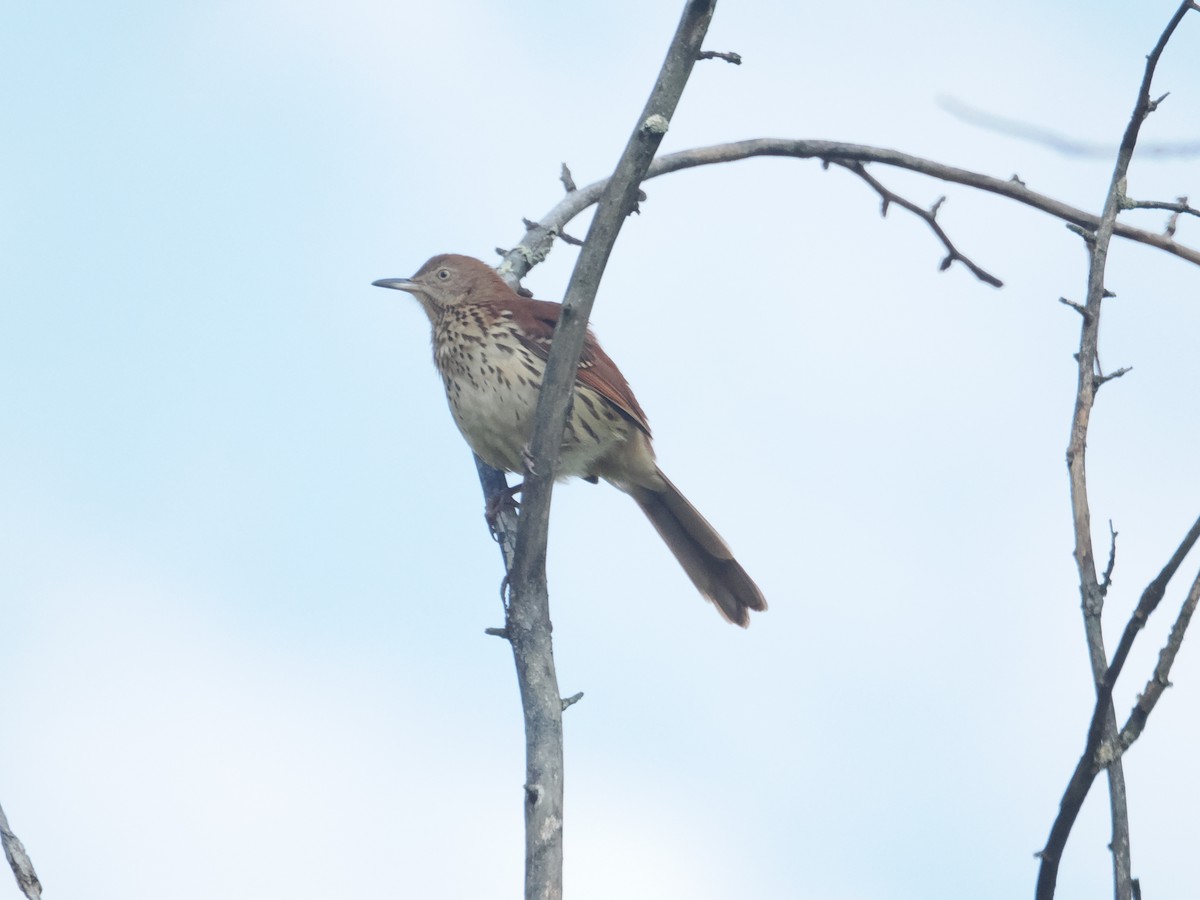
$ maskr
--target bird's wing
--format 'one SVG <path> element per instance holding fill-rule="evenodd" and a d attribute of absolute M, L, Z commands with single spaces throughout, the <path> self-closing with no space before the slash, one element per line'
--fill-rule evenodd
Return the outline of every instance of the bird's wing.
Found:
<path fill-rule="evenodd" d="M 600 346 L 589 328 L 577 372 L 577 380 L 596 392 L 649 437 L 651 433 L 646 417 L 628 383 L 616 365 Z M 512 313 L 518 329 L 517 337 L 525 347 L 543 360 L 547 359 L 554 329 L 562 307 L 558 303 L 523 298 L 522 304 L 513 304 Z"/>

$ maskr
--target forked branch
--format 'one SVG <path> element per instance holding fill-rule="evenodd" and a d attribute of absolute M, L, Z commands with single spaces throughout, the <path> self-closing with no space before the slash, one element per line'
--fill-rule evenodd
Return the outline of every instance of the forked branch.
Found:
<path fill-rule="evenodd" d="M 1159 660 L 1154 672 L 1143 690 L 1118 738 L 1117 744 L 1110 752 L 1115 757 L 1122 755 L 1141 735 L 1150 714 L 1170 683 L 1170 672 L 1200 598 L 1200 575 L 1198 573 L 1181 607 L 1164 648 L 1160 651 Z M 1103 760 L 1098 758 L 1098 763 L 1103 764 Z"/>
<path fill-rule="evenodd" d="M 770 138 L 759 138 L 692 149 L 662 156 L 654 161 L 647 173 L 646 180 L 685 169 L 760 157 L 781 157 L 822 160 L 830 162 L 871 162 L 915 172 L 946 182 L 958 184 L 1002 196 L 1057 218 L 1090 234 L 1099 229 L 1101 217 L 1032 190 L 1017 178 L 1003 179 L 940 163 L 894 150 L 834 141 Z M 518 244 L 504 253 L 498 270 L 514 285 L 548 255 L 555 237 L 567 223 L 596 203 L 608 182 L 604 179 L 577 189 L 563 198 L 527 230 Z M 1157 248 L 1196 265 L 1200 265 L 1200 250 L 1174 241 L 1174 232 L 1161 234 L 1134 227 L 1119 221 L 1112 228 L 1116 236 Z"/>
<path fill-rule="evenodd" d="M 1114 745 L 1117 737 L 1115 714 L 1111 701 L 1112 691 L 1134 636 L 1158 601 L 1147 602 L 1147 595 L 1160 594 L 1191 545 L 1187 538 L 1163 572 L 1143 595 L 1143 618 L 1131 620 L 1111 668 L 1105 653 L 1101 618 L 1108 584 L 1098 577 L 1092 538 L 1086 472 L 1086 445 L 1091 413 L 1099 386 L 1112 377 L 1098 374 L 1098 340 L 1103 300 L 1109 295 L 1104 285 L 1107 256 L 1112 237 L 1118 233 L 1117 215 L 1126 204 L 1125 189 L 1127 174 L 1143 122 L 1158 104 L 1149 94 L 1158 60 L 1179 23 L 1194 4 L 1185 0 L 1169 22 L 1147 60 L 1135 107 L 1122 138 L 1099 223 L 1085 235 L 1090 256 L 1087 295 L 1083 306 L 1079 350 L 1077 354 L 1077 388 L 1067 453 L 1077 566 L 1085 633 L 1097 698 L 1085 748 L 1069 781 L 1046 844 L 1040 855 L 1036 900 L 1050 900 L 1054 896 L 1061 854 L 1098 769 L 1095 763 L 1097 747 Z M 1130 900 L 1132 893 L 1129 832 L 1123 771 L 1119 755 L 1109 754 L 1108 767 L 1115 899 Z"/>
<path fill-rule="evenodd" d="M 881 214 L 885 216 L 891 203 L 900 206 L 923 220 L 940 240 L 947 252 L 939 268 L 944 271 L 957 261 L 965 265 L 979 280 L 998 288 L 1004 286 L 1002 281 L 979 266 L 957 249 L 937 220 L 937 214 L 946 197 L 940 198 L 931 208 L 925 209 L 893 192 L 868 173 L 863 162 L 835 160 L 835 164 L 850 171 L 862 179 L 878 193 L 881 199 Z"/>

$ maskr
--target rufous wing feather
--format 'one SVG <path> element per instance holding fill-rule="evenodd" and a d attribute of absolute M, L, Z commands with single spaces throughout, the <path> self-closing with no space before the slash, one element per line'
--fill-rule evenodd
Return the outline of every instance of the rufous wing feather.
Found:
<path fill-rule="evenodd" d="M 590 329 L 587 334 L 577 373 L 578 381 L 594 390 L 649 437 L 651 433 L 646 417 L 628 383 L 616 365 L 600 346 Z M 529 300 L 513 311 L 515 322 L 521 329 L 519 338 L 524 346 L 543 360 L 547 359 L 552 338 L 561 310 L 561 305 L 550 301 Z"/>

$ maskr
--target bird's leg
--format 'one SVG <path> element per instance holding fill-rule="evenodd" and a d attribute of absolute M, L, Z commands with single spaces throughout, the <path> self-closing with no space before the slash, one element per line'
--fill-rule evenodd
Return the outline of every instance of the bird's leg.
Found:
<path fill-rule="evenodd" d="M 520 504 L 514 499 L 514 495 L 522 491 L 523 482 L 519 482 L 487 497 L 485 508 L 485 518 L 493 535 L 497 533 L 499 516 L 506 510 L 516 511 Z"/>

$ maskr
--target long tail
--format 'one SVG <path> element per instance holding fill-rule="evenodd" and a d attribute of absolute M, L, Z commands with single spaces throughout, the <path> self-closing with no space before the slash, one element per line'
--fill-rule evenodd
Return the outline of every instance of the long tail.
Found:
<path fill-rule="evenodd" d="M 679 562 L 700 593 L 714 604 L 723 617 L 730 622 L 745 628 L 749 623 L 749 611 L 764 611 L 768 607 L 762 592 L 734 557 L 726 544 L 712 526 L 659 470 L 664 487 L 657 490 L 641 486 L 623 487 L 635 500 Z"/>

